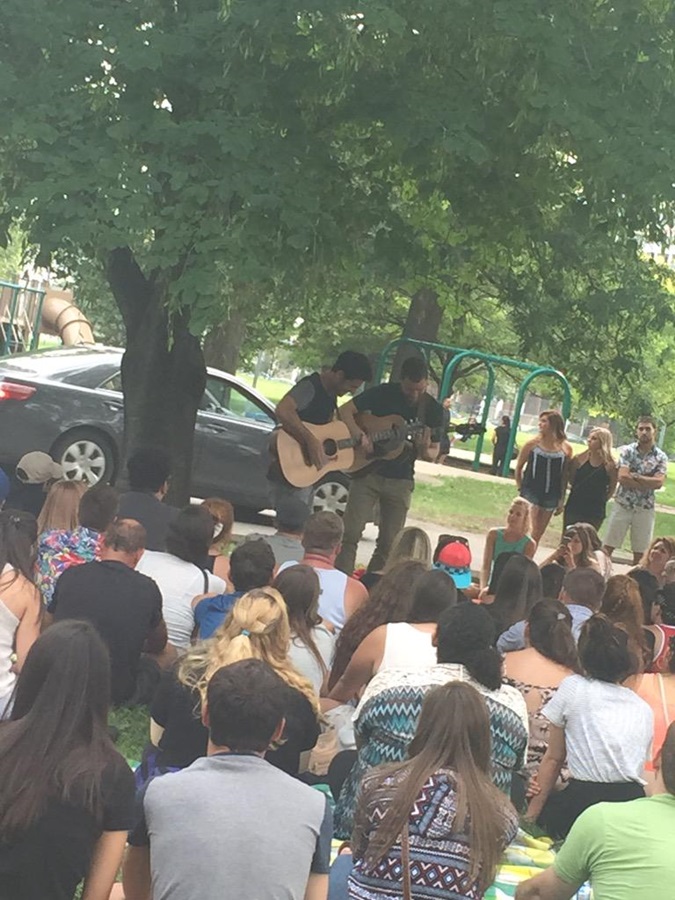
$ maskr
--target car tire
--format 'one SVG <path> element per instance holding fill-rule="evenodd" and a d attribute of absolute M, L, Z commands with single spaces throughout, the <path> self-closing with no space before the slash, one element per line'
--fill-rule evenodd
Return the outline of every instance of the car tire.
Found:
<path fill-rule="evenodd" d="M 116 457 L 112 442 L 106 435 L 94 428 L 81 427 L 72 430 L 60 436 L 52 447 L 51 455 L 63 468 L 65 477 L 71 480 L 86 480 L 90 486 L 98 482 L 111 483 L 116 473 Z"/>
<path fill-rule="evenodd" d="M 350 477 L 338 472 L 325 477 L 315 488 L 313 507 L 313 512 L 328 511 L 334 512 L 343 517 L 349 493 Z"/>

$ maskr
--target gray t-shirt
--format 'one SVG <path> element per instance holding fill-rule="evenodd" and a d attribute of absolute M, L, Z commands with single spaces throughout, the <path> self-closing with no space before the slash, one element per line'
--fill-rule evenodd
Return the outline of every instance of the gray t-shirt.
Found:
<path fill-rule="evenodd" d="M 272 534 L 253 533 L 246 536 L 246 541 L 263 540 L 270 546 L 274 554 L 276 565 L 279 566 L 286 562 L 300 560 L 304 555 L 304 550 L 301 543 L 300 538 L 292 538 L 287 535 L 278 533 Z"/>
<path fill-rule="evenodd" d="M 142 799 L 143 817 L 128 839 L 134 847 L 150 844 L 153 900 L 212 900 L 216 898 L 249 898 L 253 900 L 303 900 L 309 875 L 329 873 L 332 830 L 332 816 L 325 798 L 321 793 L 299 782 L 254 754 L 223 753 L 201 758 L 182 771 L 163 775 L 150 781 Z"/>

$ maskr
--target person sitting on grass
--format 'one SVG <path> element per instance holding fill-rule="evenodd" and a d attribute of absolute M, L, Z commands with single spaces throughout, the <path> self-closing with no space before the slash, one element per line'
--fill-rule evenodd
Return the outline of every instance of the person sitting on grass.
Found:
<path fill-rule="evenodd" d="M 582 626 L 600 607 L 605 588 L 605 581 L 600 573 L 589 568 L 569 570 L 564 576 L 560 593 L 560 600 L 567 606 L 572 617 L 572 631 L 574 638 L 578 641 Z M 502 653 L 524 649 L 526 645 L 525 633 L 526 627 L 525 619 L 517 622 L 500 636 L 497 642 L 497 649 Z"/>
<path fill-rule="evenodd" d="M 0 724 L 0 896 L 5 900 L 72 900 L 83 878 L 85 900 L 108 900 L 122 857 L 128 833 L 134 822 L 134 778 L 125 760 L 115 749 L 106 728 L 110 695 L 110 667 L 107 649 L 91 624 L 79 620 L 58 623 L 41 635 L 30 650 L 18 681 L 11 720 Z"/>
<path fill-rule="evenodd" d="M 421 575 L 414 588 L 411 608 L 405 621 L 388 623 L 375 628 L 361 641 L 342 676 L 332 689 L 329 696 L 330 700 L 339 703 L 347 703 L 359 697 L 363 689 L 373 676 L 384 669 L 412 669 L 434 665 L 436 661 L 436 649 L 433 642 L 439 619 L 444 612 L 457 604 L 458 593 L 452 578 L 441 570 L 432 570 Z"/>
<path fill-rule="evenodd" d="M 106 530 L 101 548 L 101 559 L 69 568 L 58 580 L 44 624 L 73 619 L 86 620 L 96 627 L 110 654 L 112 702 L 116 705 L 144 705 L 150 702 L 159 681 L 161 668 L 170 665 L 175 657 L 175 651 L 167 650 L 167 630 L 162 614 L 162 598 L 158 587 L 152 579 L 134 570 L 144 551 L 145 530 L 137 521 L 117 518 Z"/>
<path fill-rule="evenodd" d="M 280 771 L 265 760 L 266 751 L 284 737 L 287 709 L 287 683 L 262 660 L 246 659 L 215 669 L 209 680 L 201 719 L 209 734 L 206 755 L 181 772 L 150 781 L 142 798 L 143 817 L 129 836 L 130 847 L 124 864 L 124 893 L 126 900 L 167 900 L 178 897 L 205 900 L 216 898 L 269 898 L 282 896 L 288 900 L 327 900 L 333 818 L 325 796 Z"/>
<path fill-rule="evenodd" d="M 229 577 L 234 591 L 226 593 L 199 595 L 192 600 L 195 621 L 198 631 L 198 637 L 203 640 L 212 636 L 222 623 L 238 598 L 248 591 L 268 586 L 272 582 L 275 566 L 275 561 L 272 549 L 264 540 L 245 542 L 236 547 L 231 554 Z"/>
<path fill-rule="evenodd" d="M 622 803 L 601 802 L 582 813 L 573 826 L 552 867 L 519 885 L 516 892 L 516 900 L 571 900 L 586 881 L 590 880 L 594 900 L 636 900 L 640 898 L 665 898 L 673 896 L 675 881 L 675 856 L 672 851 L 672 836 L 675 832 L 675 722 L 669 727 L 664 744 L 656 761 L 654 782 L 650 785 L 649 797 Z"/>
<path fill-rule="evenodd" d="M 268 760 L 291 775 L 299 772 L 301 754 L 315 746 L 320 732 L 318 699 L 309 681 L 298 673 L 289 659 L 290 629 L 285 603 L 279 592 L 271 588 L 260 588 L 249 592 L 237 600 L 223 625 L 211 639 L 196 645 L 171 669 L 164 673 L 150 709 L 150 730 L 151 746 L 146 749 L 142 764 L 137 773 L 137 782 L 142 783 L 152 775 L 188 766 L 206 752 L 207 733 L 200 719 L 200 706 L 205 698 L 209 679 L 221 666 L 244 659 L 252 658 L 264 660 L 277 672 L 287 685 L 284 741 L 267 755 Z"/>
<path fill-rule="evenodd" d="M 317 696 L 321 696 L 323 688 L 327 681 L 335 645 L 335 635 L 333 629 L 321 619 L 318 613 L 318 601 L 320 593 L 320 583 L 316 572 L 308 566 L 296 565 L 287 568 L 277 576 L 272 586 L 281 594 L 287 607 L 291 636 L 289 651 L 289 658 L 296 670 L 311 682 Z"/>
<path fill-rule="evenodd" d="M 497 585 L 492 583 L 492 575 L 495 561 L 505 552 L 521 554 L 531 559 L 534 555 L 536 550 L 536 544 L 529 534 L 531 525 L 530 518 L 531 503 L 519 497 L 512 502 L 507 514 L 506 527 L 490 529 L 487 534 L 480 578 L 480 588 L 492 596 L 495 592 Z"/>
<path fill-rule="evenodd" d="M 229 559 L 234 523 L 234 509 L 230 502 L 221 498 L 215 497 L 205 499 L 202 504 L 212 515 L 214 522 L 213 535 L 207 558 L 204 562 L 204 568 L 221 578 L 229 584 L 229 570 L 230 566 Z"/>
<path fill-rule="evenodd" d="M 359 796 L 352 839 L 353 866 L 349 879 L 349 898 L 385 898 L 406 895 L 406 881 L 410 881 L 408 896 L 421 899 L 445 895 L 470 900 L 481 897 L 493 881 L 502 852 L 516 835 L 519 820 L 510 802 L 490 781 L 491 757 L 490 717 L 483 696 L 471 685 L 453 681 L 431 689 L 424 699 L 416 731 L 408 749 L 407 761 L 376 768 L 364 778 Z M 399 861 L 407 855 L 410 863 L 402 868 Z"/>
<path fill-rule="evenodd" d="M 556 838 L 565 837 L 576 820 L 586 808 L 600 802 L 624 802 L 644 796 L 642 775 L 651 747 L 654 730 L 654 718 L 649 705 L 623 683 L 635 672 L 636 661 L 630 647 L 628 634 L 597 613 L 584 624 L 579 640 L 579 658 L 584 675 L 570 675 L 562 681 L 556 693 L 543 709 L 542 714 L 549 722 L 548 746 L 537 774 L 539 791 L 529 802 L 527 818 L 538 823 L 549 836 Z M 553 789 L 566 759 L 571 776 L 567 788 L 554 794 Z"/>
<path fill-rule="evenodd" d="M 137 566 L 137 571 L 149 576 L 156 582 L 162 594 L 163 613 L 167 626 L 169 642 L 179 651 L 189 646 L 195 627 L 193 601 L 196 596 L 224 592 L 226 588 L 226 581 L 203 568 L 213 536 L 213 517 L 205 506 L 187 506 L 178 513 L 169 526 L 166 538 L 167 552 L 146 550 Z"/>
<path fill-rule="evenodd" d="M 36 585 L 41 592 L 44 603 L 48 606 L 52 599 L 55 584 L 60 575 L 70 567 L 93 561 L 98 558 L 101 536 L 116 516 L 119 500 L 118 491 L 112 486 L 99 483 L 86 490 L 79 501 L 78 514 L 79 524 L 72 530 L 55 529 L 42 533 L 39 540 L 36 565 Z"/>

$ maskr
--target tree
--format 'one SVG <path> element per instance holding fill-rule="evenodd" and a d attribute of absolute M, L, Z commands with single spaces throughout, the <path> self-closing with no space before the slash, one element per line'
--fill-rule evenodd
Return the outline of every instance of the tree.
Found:
<path fill-rule="evenodd" d="M 193 427 L 205 375 L 199 336 L 222 315 L 223 299 L 246 296 L 246 326 L 258 327 L 258 299 L 279 296 L 275 319 L 295 320 L 308 296 L 325 295 L 349 273 L 353 287 L 364 283 L 426 299 L 430 334 L 445 304 L 466 304 L 484 287 L 478 274 L 490 260 L 526 258 L 552 211 L 578 204 L 605 221 L 608 235 L 658 232 L 672 202 L 674 158 L 673 24 L 668 6 L 649 0 L 618 0 L 610 5 L 512 0 L 370 0 L 360 13 L 343 0 L 314 0 L 309 10 L 287 0 L 178 0 L 170 5 L 159 0 L 70 0 L 66 5 L 37 0 L 6 0 L 0 7 L 0 100 L 4 125 L 0 143 L 0 198 L 3 228 L 19 217 L 43 255 L 69 267 L 86 257 L 104 270 L 128 332 L 123 374 L 127 444 L 160 443 L 174 452 L 176 494 L 186 497 Z"/>

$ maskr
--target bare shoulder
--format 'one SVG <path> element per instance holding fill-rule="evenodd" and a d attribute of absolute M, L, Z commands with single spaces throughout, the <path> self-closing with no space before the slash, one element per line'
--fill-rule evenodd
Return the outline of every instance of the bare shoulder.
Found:
<path fill-rule="evenodd" d="M 572 445 L 567 441 L 563 441 L 562 449 L 566 456 L 567 456 L 568 460 L 572 459 L 574 455 Z"/>

